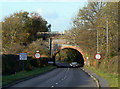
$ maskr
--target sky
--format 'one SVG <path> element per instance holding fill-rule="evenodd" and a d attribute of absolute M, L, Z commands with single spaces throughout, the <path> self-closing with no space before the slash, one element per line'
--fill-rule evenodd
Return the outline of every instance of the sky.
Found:
<path fill-rule="evenodd" d="M 24 0 L 24 3 L 22 0 L 22 2 L 18 0 L 19 1 L 13 1 L 15 0 L 10 1 L 5 0 L 1 2 L 0 5 L 1 9 L 0 7 L 0 14 L 1 12 L 0 17 L 3 17 L 1 18 L 0 19 L 0 21 L 3 21 L 6 16 L 8 17 L 12 14 L 16 12 L 18 12 L 22 10 L 22 11 L 26 11 L 31 13 L 32 12 L 38 12 L 42 17 L 44 19 L 50 24 L 51 24 L 51 31 L 56 31 L 63 32 L 65 30 L 69 30 L 71 28 L 72 18 L 74 18 L 77 14 L 80 8 L 84 7 L 86 4 L 87 6 L 87 2 L 77 1 L 60 1 L 62 2 L 54 1 L 54 0 L 50 2 L 51 1 L 44 0 L 46 1 L 38 1 L 28 0 Z"/>

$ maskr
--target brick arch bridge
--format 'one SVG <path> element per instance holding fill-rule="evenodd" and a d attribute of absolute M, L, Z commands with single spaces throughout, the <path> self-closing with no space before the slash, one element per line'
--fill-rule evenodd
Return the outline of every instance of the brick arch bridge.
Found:
<path fill-rule="evenodd" d="M 56 54 L 60 52 L 60 50 L 67 48 L 75 49 L 76 50 L 82 55 L 84 62 L 85 64 L 86 60 L 85 56 L 83 52 L 79 47 L 70 45 L 66 45 L 64 46 L 65 45 L 62 46 L 56 50 L 53 54 L 52 58 L 55 64 L 55 58 Z"/>

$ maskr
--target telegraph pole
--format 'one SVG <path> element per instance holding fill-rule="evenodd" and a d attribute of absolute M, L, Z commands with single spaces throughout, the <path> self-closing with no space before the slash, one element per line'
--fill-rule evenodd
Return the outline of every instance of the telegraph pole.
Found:
<path fill-rule="evenodd" d="M 50 45 L 49 43 L 50 47 L 50 55 L 52 58 L 52 38 L 50 38 L 49 41 Z"/>
<path fill-rule="evenodd" d="M 99 42 L 98 35 L 98 30 L 97 32 L 97 53 L 99 53 L 99 43 L 98 40 Z"/>
<path fill-rule="evenodd" d="M 97 32 L 97 54 L 99 54 L 99 38 L 98 29 Z M 100 62 L 101 61 L 97 60 L 98 61 L 97 66 L 97 68 L 99 68 L 99 64 Z"/>
<path fill-rule="evenodd" d="M 52 57 L 52 44 L 51 31 L 51 24 L 49 24 L 48 27 L 49 27 L 49 31 L 50 33 L 49 34 L 50 38 L 49 39 L 49 43 L 50 53 L 51 59 Z"/>
<path fill-rule="evenodd" d="M 106 50 L 108 54 L 108 17 L 107 19 L 107 33 L 106 31 L 107 35 L 107 39 L 106 37 L 107 43 L 107 45 Z"/>

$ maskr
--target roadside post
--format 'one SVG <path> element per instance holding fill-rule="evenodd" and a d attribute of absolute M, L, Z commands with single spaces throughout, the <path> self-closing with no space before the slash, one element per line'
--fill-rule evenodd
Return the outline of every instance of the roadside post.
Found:
<path fill-rule="evenodd" d="M 97 69 L 99 66 L 100 61 L 99 61 L 101 58 L 101 56 L 98 52 L 95 56 L 95 60 L 96 58 L 98 62 L 97 65 Z"/>
<path fill-rule="evenodd" d="M 19 60 L 22 61 L 22 69 L 24 72 L 24 61 L 27 60 L 27 53 L 20 53 L 19 56 Z"/>
<path fill-rule="evenodd" d="M 88 57 L 86 57 L 86 64 L 88 67 Z"/>

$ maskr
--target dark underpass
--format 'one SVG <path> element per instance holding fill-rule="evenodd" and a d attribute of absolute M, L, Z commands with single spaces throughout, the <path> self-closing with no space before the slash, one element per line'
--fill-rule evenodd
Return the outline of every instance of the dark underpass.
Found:
<path fill-rule="evenodd" d="M 55 65 L 58 67 L 62 68 L 69 67 L 73 68 L 74 66 L 74 68 L 79 67 L 83 67 L 84 65 L 84 60 L 82 55 L 78 50 L 70 48 L 65 48 L 60 50 L 56 53 L 55 58 Z"/>

